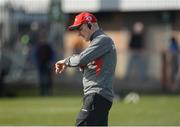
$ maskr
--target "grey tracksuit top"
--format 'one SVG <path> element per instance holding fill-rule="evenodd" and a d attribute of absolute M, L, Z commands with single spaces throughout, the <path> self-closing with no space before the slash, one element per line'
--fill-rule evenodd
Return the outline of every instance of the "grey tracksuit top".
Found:
<path fill-rule="evenodd" d="M 110 101 L 114 100 L 113 99 L 113 95 L 112 82 L 114 76 L 117 58 L 116 57 L 116 51 L 114 43 L 111 38 L 106 35 L 103 31 L 99 30 L 98 30 L 94 32 L 90 38 L 90 43 L 89 47 L 84 50 L 84 51 L 77 55 L 78 54 L 69 57 L 65 59 L 65 64 L 70 67 L 80 67 L 83 73 L 83 79 L 84 95 L 86 95 L 92 93 L 97 93 L 101 95 Z"/>

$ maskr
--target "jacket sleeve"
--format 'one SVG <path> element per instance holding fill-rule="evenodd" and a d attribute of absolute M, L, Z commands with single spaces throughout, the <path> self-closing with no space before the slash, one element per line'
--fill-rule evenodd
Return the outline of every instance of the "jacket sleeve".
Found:
<path fill-rule="evenodd" d="M 92 44 L 81 53 L 80 54 L 71 56 L 65 59 L 65 64 L 70 67 L 76 67 L 81 66 L 79 67 L 85 66 L 90 62 L 101 56 L 105 54 L 109 51 L 111 50 L 112 46 L 112 41 L 111 39 L 107 37 L 103 37 L 103 38 L 98 39 L 100 40 L 95 40 L 95 41 L 90 43 Z"/>

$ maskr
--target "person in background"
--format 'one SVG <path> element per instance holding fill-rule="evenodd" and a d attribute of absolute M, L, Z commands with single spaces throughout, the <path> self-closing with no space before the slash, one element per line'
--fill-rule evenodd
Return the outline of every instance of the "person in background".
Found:
<path fill-rule="evenodd" d="M 170 60 L 169 58 L 170 62 L 169 60 L 170 66 L 170 83 L 169 85 L 171 90 L 175 91 L 177 88 L 177 82 L 176 84 L 177 78 L 179 67 L 179 58 L 180 48 L 177 41 L 175 37 L 172 37 L 170 40 L 169 46 Z"/>
<path fill-rule="evenodd" d="M 6 94 L 7 90 L 6 89 L 5 77 L 9 74 L 11 65 L 12 65 L 12 63 L 11 58 L 10 60 L 4 52 L 6 51 L 2 50 L 0 56 L 1 54 L 0 59 L 0 97 L 6 96 L 7 92 Z"/>
<path fill-rule="evenodd" d="M 36 66 L 38 70 L 39 82 L 40 95 L 45 96 L 50 95 L 52 92 L 52 69 L 53 63 L 55 59 L 55 52 L 51 46 L 50 47 L 50 43 L 48 43 L 46 38 L 45 35 L 40 35 L 38 40 L 37 43 L 36 45 L 35 43 L 35 48 L 33 52 L 33 55 Z"/>
<path fill-rule="evenodd" d="M 129 48 L 130 54 L 129 61 L 127 66 L 126 79 L 130 79 L 128 78 L 130 77 L 133 70 L 137 70 L 135 71 L 140 73 L 139 74 L 142 80 L 144 80 L 146 76 L 145 71 L 145 67 L 144 58 L 143 58 L 145 46 L 144 42 L 143 33 L 144 26 L 141 22 L 137 22 L 133 25 L 133 29 L 129 44 Z"/>

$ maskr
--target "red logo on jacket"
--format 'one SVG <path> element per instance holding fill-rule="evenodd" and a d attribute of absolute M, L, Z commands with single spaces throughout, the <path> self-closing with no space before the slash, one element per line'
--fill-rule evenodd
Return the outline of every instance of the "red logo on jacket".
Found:
<path fill-rule="evenodd" d="M 96 71 L 96 72 L 97 77 L 100 73 L 102 68 L 102 63 L 103 63 L 101 58 L 97 58 L 95 61 L 96 69 L 95 67 Z"/>

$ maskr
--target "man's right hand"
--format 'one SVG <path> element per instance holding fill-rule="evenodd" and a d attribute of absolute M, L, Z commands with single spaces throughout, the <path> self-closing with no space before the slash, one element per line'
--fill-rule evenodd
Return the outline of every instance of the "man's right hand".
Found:
<path fill-rule="evenodd" d="M 61 61 L 57 61 L 55 65 L 55 70 L 56 74 L 61 74 L 67 67 L 65 64 L 65 60 L 59 60 Z"/>

